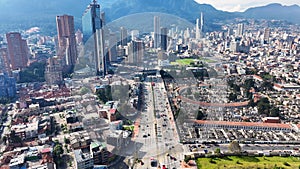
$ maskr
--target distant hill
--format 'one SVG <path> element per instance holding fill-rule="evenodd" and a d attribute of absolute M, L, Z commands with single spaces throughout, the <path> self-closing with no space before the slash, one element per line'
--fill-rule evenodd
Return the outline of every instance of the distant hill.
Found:
<path fill-rule="evenodd" d="M 212 24 L 221 21 L 233 19 L 239 17 L 262 19 L 278 19 L 285 20 L 296 23 L 300 23 L 300 7 L 296 5 L 290 6 L 283 6 L 279 4 L 271 4 L 266 6 L 251 8 L 242 13 L 234 12 L 234 13 L 217 10 L 213 6 L 206 4 L 199 4 L 193 0 L 111 0 L 99 0 L 102 10 L 106 12 L 107 23 L 118 18 L 132 14 L 144 12 L 160 12 L 174 15 L 187 20 L 195 24 L 195 19 L 199 17 L 201 12 L 204 12 L 205 30 L 207 31 L 219 29 L 220 25 Z M 56 34 L 55 17 L 57 15 L 67 14 L 75 16 L 75 23 L 76 29 L 81 28 L 81 17 L 85 9 L 92 0 L 52 0 L 46 2 L 42 0 L 0 0 L 0 32 L 5 32 L 9 30 L 25 29 L 30 27 L 37 26 L 41 27 L 43 31 L 49 34 Z"/>
<path fill-rule="evenodd" d="M 300 24 L 300 8 L 298 5 L 284 6 L 280 4 L 276 3 L 275 3 L 264 6 L 251 8 L 249 8 L 241 15 L 247 18 L 261 19 L 274 20 L 272 19 L 279 20 L 285 20 L 291 22 Z"/>
<path fill-rule="evenodd" d="M 38 0 L 13 0 L 15 1 L 2 0 L 0 3 L 0 23 L 6 23 L 4 24 L 0 24 L 0 32 L 3 25 L 7 25 L 11 27 L 22 27 L 39 26 L 45 29 L 52 30 L 55 34 L 55 15 L 68 14 L 75 16 L 75 25 L 80 28 L 82 14 L 87 6 L 91 1 L 87 0 L 73 1 L 75 0 L 55 0 L 47 1 L 46 6 L 44 1 Z M 102 10 L 106 12 L 106 17 L 108 22 L 127 15 L 136 13 L 147 12 L 161 12 L 171 14 L 188 20 L 194 23 L 196 18 L 200 16 L 200 12 L 204 12 L 207 30 L 216 28 L 216 26 L 210 23 L 216 21 L 234 18 L 235 14 L 217 10 L 210 5 L 204 4 L 199 4 L 193 0 L 125 0 L 111 0 L 109 1 L 99 1 L 102 7 Z"/>

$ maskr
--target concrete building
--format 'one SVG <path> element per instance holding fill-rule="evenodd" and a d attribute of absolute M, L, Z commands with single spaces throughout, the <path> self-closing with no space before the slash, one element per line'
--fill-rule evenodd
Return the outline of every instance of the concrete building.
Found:
<path fill-rule="evenodd" d="M 160 17 L 158 16 L 154 16 L 154 48 L 156 48 L 160 47 Z"/>
<path fill-rule="evenodd" d="M 105 144 L 100 142 L 92 142 L 90 146 L 90 154 L 92 155 L 94 162 L 94 164 L 99 164 L 97 165 L 103 164 L 107 164 L 108 162 L 108 154 L 109 154 L 107 150 L 107 148 Z"/>
<path fill-rule="evenodd" d="M 13 125 L 11 128 L 11 130 L 15 131 L 15 134 L 18 136 L 23 140 L 23 139 L 27 139 L 34 138 L 38 136 L 38 121 L 35 122 L 26 124 Z"/>
<path fill-rule="evenodd" d="M 128 44 L 128 56 L 125 61 L 126 63 L 136 65 L 141 64 L 143 60 L 144 54 L 144 49 L 145 45 L 143 41 L 139 40 L 135 40 L 137 41 L 132 41 L 129 43 Z"/>
<path fill-rule="evenodd" d="M 62 69 L 61 62 L 59 58 L 59 57 L 54 56 L 56 57 L 49 58 L 47 62 L 47 65 L 45 71 L 45 78 L 46 82 L 50 85 L 54 85 L 54 84 L 58 85 L 63 83 Z"/>
<path fill-rule="evenodd" d="M 17 32 L 6 33 L 7 45 L 8 54 L 7 56 L 8 58 L 4 59 L 8 62 L 7 65 L 9 65 L 9 66 L 11 70 L 22 69 L 26 67 L 28 63 L 29 51 L 26 40 L 22 39 L 21 34 Z"/>
<path fill-rule="evenodd" d="M 203 14 L 201 11 L 200 20 L 199 17 L 196 21 L 196 27 L 195 32 L 196 30 L 195 35 L 196 33 L 195 37 L 196 35 L 196 40 L 200 40 L 201 37 L 203 32 L 203 23 L 204 25 L 203 20 Z"/>
<path fill-rule="evenodd" d="M 122 46 L 126 46 L 128 42 L 128 37 L 127 39 L 128 36 L 127 29 L 123 27 L 120 27 L 120 45 Z"/>
<path fill-rule="evenodd" d="M 244 24 L 242 23 L 240 23 L 237 25 L 236 36 L 240 37 L 243 36 L 244 32 Z"/>
<path fill-rule="evenodd" d="M 63 63 L 63 65 L 69 66 L 73 66 L 76 64 L 77 56 L 77 48 L 75 32 L 74 23 L 74 17 L 72 16 L 67 15 L 63 15 L 61 16 L 57 16 L 56 19 L 57 28 L 58 38 L 58 50 L 57 54 L 60 59 L 62 59 Z"/>
<path fill-rule="evenodd" d="M 5 73 L 1 73 L 0 76 L 0 98 L 14 98 L 16 95 L 16 82 L 14 78 L 10 77 L 6 74 Z"/>
<path fill-rule="evenodd" d="M 105 76 L 107 72 L 107 67 L 106 60 L 105 56 L 106 56 L 104 49 L 104 31 L 102 27 L 103 27 L 103 18 L 100 17 L 105 15 L 101 15 L 100 9 L 100 5 L 98 4 L 96 0 L 93 0 L 93 1 L 87 8 L 84 13 L 82 17 L 82 22 L 83 38 L 85 55 L 89 58 L 91 66 L 91 67 L 95 67 L 96 72 L 94 72 L 98 75 Z"/>
<path fill-rule="evenodd" d="M 166 51 L 167 51 L 168 46 L 168 42 L 167 44 L 168 40 L 168 29 L 166 28 L 161 28 L 161 50 Z"/>
<path fill-rule="evenodd" d="M 79 132 L 71 133 L 70 136 L 70 143 L 72 148 L 76 150 L 77 149 L 88 148 L 90 145 L 92 140 L 91 139 L 89 135 L 86 131 L 81 131 Z"/>
<path fill-rule="evenodd" d="M 75 168 L 78 169 L 93 169 L 94 167 L 94 161 L 92 155 L 88 152 L 84 152 L 80 149 L 76 150 L 74 150 L 75 160 Z"/>

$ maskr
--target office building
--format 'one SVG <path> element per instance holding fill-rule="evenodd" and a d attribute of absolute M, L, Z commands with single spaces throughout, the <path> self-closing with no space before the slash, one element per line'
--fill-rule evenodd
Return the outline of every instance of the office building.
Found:
<path fill-rule="evenodd" d="M 103 25 L 104 14 L 101 15 L 100 10 L 100 5 L 96 2 L 98 1 L 94 0 L 93 1 L 87 8 L 84 13 L 82 17 L 82 23 L 83 37 L 85 55 L 90 59 L 90 63 L 92 67 L 95 67 L 96 74 L 98 75 L 105 76 L 106 72 L 106 60 L 105 56 L 106 56 L 104 49 L 104 30 L 102 29 Z"/>
<path fill-rule="evenodd" d="M 56 19 L 57 28 L 58 38 L 58 50 L 57 54 L 60 59 L 62 59 L 64 67 L 65 66 L 73 66 L 76 64 L 77 56 L 76 38 L 75 34 L 74 21 L 74 17 L 72 16 L 67 15 L 63 15 L 61 16 L 57 16 Z"/>
<path fill-rule="evenodd" d="M 203 25 L 204 23 L 203 18 L 203 14 L 201 11 L 200 20 L 199 17 L 196 21 L 196 40 L 200 40 L 201 36 L 202 38 L 203 30 Z"/>
<path fill-rule="evenodd" d="M 158 16 L 154 16 L 154 48 L 159 48 L 160 46 L 160 18 Z"/>
<path fill-rule="evenodd" d="M 127 29 L 123 27 L 120 27 L 120 45 L 122 46 L 126 46 L 128 42 L 128 37 L 127 39 L 128 36 Z"/>
<path fill-rule="evenodd" d="M 1 73 L 0 76 L 0 98 L 14 98 L 16 95 L 16 82 L 14 78 L 10 77 L 5 73 Z"/>
<path fill-rule="evenodd" d="M 168 29 L 166 28 L 161 28 L 161 50 L 166 51 L 167 51 L 167 47 L 169 47 L 167 45 L 168 37 L 167 33 L 168 35 Z"/>
<path fill-rule="evenodd" d="M 108 53 L 107 51 L 108 55 L 107 60 L 109 60 L 111 62 L 116 62 L 118 60 L 117 57 L 118 53 L 117 55 L 117 38 L 115 33 L 110 33 L 109 39 L 108 50 L 107 49 Z"/>
<path fill-rule="evenodd" d="M 129 64 L 138 65 L 142 63 L 144 55 L 144 46 L 145 46 L 143 41 L 139 40 L 134 40 L 136 41 L 130 41 L 132 42 L 128 43 L 128 56 L 125 61 Z"/>
<path fill-rule="evenodd" d="M 236 36 L 240 37 L 243 36 L 244 32 L 244 25 L 245 24 L 242 23 L 238 24 L 238 26 L 236 32 Z"/>
<path fill-rule="evenodd" d="M 139 30 L 132 30 L 131 33 L 131 39 L 134 40 L 138 39 L 139 37 Z"/>
<path fill-rule="evenodd" d="M 63 83 L 63 79 L 62 72 L 61 62 L 59 58 L 55 56 L 48 59 L 47 64 L 45 71 L 45 79 L 47 83 L 47 84 L 52 85 L 58 85 Z"/>
<path fill-rule="evenodd" d="M 21 34 L 17 32 L 6 33 L 7 43 L 7 53 L 8 51 L 7 57 L 9 58 L 5 59 L 10 63 L 8 63 L 11 70 L 13 70 L 22 69 L 26 67 L 28 63 L 28 60 L 29 52 L 26 40 L 22 39 Z"/>
<path fill-rule="evenodd" d="M 265 28 L 264 30 L 263 39 L 263 44 L 268 44 L 269 43 L 270 35 L 270 29 L 269 28 Z"/>

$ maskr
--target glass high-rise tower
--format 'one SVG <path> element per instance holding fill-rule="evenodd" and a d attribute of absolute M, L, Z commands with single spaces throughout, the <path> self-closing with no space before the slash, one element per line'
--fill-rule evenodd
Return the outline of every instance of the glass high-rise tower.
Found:
<path fill-rule="evenodd" d="M 85 54 L 90 58 L 90 62 L 95 64 L 95 68 L 98 75 L 106 76 L 106 63 L 104 47 L 104 41 L 103 18 L 104 14 L 101 14 L 100 7 L 96 0 L 93 0 L 93 1 L 87 8 L 84 13 L 82 17 L 82 22 L 83 40 L 85 47 Z"/>

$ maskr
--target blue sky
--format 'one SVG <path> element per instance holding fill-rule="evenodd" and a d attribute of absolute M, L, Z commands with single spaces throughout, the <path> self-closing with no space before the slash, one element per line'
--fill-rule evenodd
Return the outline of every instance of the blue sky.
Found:
<path fill-rule="evenodd" d="M 238 11 L 244 11 L 248 8 L 252 7 L 263 6 L 272 3 L 280 3 L 284 5 L 292 5 L 296 4 L 300 6 L 300 0 L 276 0 L 278 1 L 270 0 L 194 0 L 202 4 L 210 4 L 216 8 L 216 9 L 233 12 Z"/>

